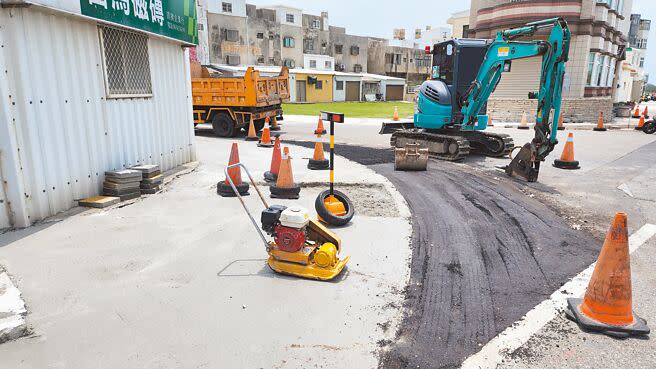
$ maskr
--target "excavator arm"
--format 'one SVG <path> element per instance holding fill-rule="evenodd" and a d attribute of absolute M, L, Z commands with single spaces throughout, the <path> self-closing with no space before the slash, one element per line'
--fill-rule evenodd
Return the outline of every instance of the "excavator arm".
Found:
<path fill-rule="evenodd" d="M 500 81 L 502 73 L 510 70 L 512 60 L 542 56 L 542 67 L 539 86 L 535 133 L 533 140 L 523 146 L 508 166 L 503 168 L 508 175 L 517 175 L 532 182 L 537 180 L 540 165 L 557 144 L 557 118 L 550 120 L 552 109 L 556 118 L 560 115 L 563 80 L 569 52 L 570 34 L 567 24 L 562 18 L 554 18 L 526 24 L 526 26 L 500 32 L 490 45 L 476 78 L 462 98 L 462 111 L 464 118 L 462 125 L 462 130 L 484 129 L 487 125 L 487 116 L 479 116 L 478 114 Z M 548 40 L 525 41 L 512 41 L 520 37 L 531 36 L 542 28 L 552 28 Z"/>

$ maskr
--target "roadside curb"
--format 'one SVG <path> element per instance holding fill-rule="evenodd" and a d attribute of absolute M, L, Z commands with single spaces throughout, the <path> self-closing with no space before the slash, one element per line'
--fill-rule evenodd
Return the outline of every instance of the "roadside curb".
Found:
<path fill-rule="evenodd" d="M 21 297 L 21 292 L 15 286 L 4 269 L 0 266 L 0 344 L 12 340 L 19 338 L 27 334 L 28 331 L 25 319 L 27 312 L 24 302 Z"/>

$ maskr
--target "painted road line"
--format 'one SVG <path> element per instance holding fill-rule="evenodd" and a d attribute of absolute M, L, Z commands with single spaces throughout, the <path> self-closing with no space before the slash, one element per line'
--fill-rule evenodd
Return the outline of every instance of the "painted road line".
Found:
<path fill-rule="evenodd" d="M 565 309 L 567 305 L 567 297 L 579 297 L 584 294 L 595 266 L 596 262 L 573 278 L 550 296 L 550 298 L 539 304 L 525 315 L 522 319 L 512 325 L 490 341 L 477 353 L 471 356 L 464 361 L 461 368 L 466 369 L 479 369 L 496 368 L 509 355 L 524 344 L 545 325 Z M 656 225 L 646 224 L 629 237 L 629 246 L 631 254 L 648 240 L 656 234 Z"/>

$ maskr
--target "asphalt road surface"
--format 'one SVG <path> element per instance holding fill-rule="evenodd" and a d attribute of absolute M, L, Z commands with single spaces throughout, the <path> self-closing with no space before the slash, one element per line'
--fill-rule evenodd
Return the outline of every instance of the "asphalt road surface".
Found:
<path fill-rule="evenodd" d="M 518 190 L 507 180 L 495 180 L 494 176 L 474 171 L 466 165 L 430 160 L 428 172 L 396 172 L 393 168 L 391 150 L 367 148 L 337 144 L 339 154 L 370 167 L 390 179 L 405 198 L 412 212 L 413 224 L 411 278 L 405 294 L 405 315 L 395 341 L 381 343 L 385 348 L 380 363 L 380 368 L 456 368 L 470 355 L 550 295 L 569 279 L 595 261 L 601 243 L 584 232 L 574 230 L 552 210 Z M 295 142 L 304 146 L 312 144 Z"/>

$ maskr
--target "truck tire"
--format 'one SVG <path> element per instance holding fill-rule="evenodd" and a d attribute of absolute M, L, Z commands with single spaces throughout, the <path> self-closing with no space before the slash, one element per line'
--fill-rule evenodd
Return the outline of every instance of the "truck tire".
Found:
<path fill-rule="evenodd" d="M 229 115 L 222 113 L 218 113 L 213 116 L 212 123 L 213 130 L 216 136 L 225 138 L 234 137 L 237 131 L 234 122 Z"/>

